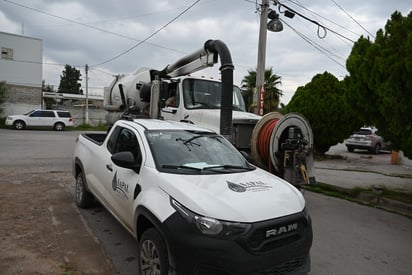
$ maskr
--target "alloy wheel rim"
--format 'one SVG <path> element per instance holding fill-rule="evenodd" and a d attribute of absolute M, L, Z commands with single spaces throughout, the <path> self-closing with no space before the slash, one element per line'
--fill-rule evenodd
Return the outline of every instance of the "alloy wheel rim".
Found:
<path fill-rule="evenodd" d="M 160 258 L 156 246 L 153 242 L 149 240 L 145 240 L 142 245 L 142 247 L 140 253 L 141 258 L 140 262 L 141 266 L 141 270 L 143 274 L 158 274 L 160 275 Z"/>
<path fill-rule="evenodd" d="M 83 186 L 82 179 L 79 178 L 77 181 L 76 188 L 76 199 L 78 203 L 79 201 L 80 203 L 81 199 L 83 192 Z"/>

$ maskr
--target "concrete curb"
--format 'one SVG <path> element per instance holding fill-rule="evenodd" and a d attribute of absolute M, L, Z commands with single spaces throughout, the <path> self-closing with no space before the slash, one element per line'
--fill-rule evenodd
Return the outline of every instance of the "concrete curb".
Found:
<path fill-rule="evenodd" d="M 316 184 L 312 185 L 309 187 L 304 186 L 303 188 L 307 191 L 313 192 L 317 192 L 329 195 L 327 191 L 334 191 L 343 195 L 347 199 L 361 204 L 380 209 L 395 213 L 412 218 L 412 204 L 384 197 L 378 192 L 374 193 L 368 192 L 363 191 L 356 195 L 354 195 L 354 190 L 351 188 L 347 188 L 326 183 L 321 182 L 323 187 L 319 187 L 322 191 L 311 190 L 312 187 L 316 187 Z"/>

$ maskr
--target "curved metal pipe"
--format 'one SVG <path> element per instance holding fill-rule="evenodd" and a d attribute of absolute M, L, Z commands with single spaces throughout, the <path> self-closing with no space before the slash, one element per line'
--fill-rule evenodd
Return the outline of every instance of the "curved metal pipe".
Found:
<path fill-rule="evenodd" d="M 234 68 L 230 52 L 226 44 L 219 40 L 207 40 L 204 46 L 205 50 L 218 54 L 220 58 L 221 62 L 221 67 L 218 69 L 221 71 L 222 79 L 221 101 L 220 124 L 220 133 L 224 136 L 229 140 L 231 140 L 233 126 L 232 123 L 233 96 L 233 72 Z"/>

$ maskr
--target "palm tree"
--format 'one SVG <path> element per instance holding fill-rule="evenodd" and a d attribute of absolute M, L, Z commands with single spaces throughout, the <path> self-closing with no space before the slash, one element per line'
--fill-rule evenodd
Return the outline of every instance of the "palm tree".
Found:
<path fill-rule="evenodd" d="M 266 113 L 277 110 L 280 100 L 280 98 L 283 94 L 281 90 L 276 87 L 281 84 L 281 77 L 273 73 L 272 67 L 265 70 L 265 85 L 264 83 L 265 92 L 264 113 Z M 246 76 L 243 79 L 241 83 L 242 85 L 242 94 L 250 112 L 252 110 L 257 106 L 253 106 L 253 92 L 256 87 L 256 78 L 257 70 L 250 70 Z"/>
<path fill-rule="evenodd" d="M 248 70 L 248 75 L 244 76 L 241 83 L 242 95 L 245 101 L 245 103 L 249 112 L 253 112 L 253 110 L 256 106 L 253 105 L 253 102 L 254 90 L 256 86 L 256 70 Z"/>

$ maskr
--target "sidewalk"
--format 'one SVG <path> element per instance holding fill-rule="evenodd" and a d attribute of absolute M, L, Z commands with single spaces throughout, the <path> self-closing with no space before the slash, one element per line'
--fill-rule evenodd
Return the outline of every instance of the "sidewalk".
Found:
<path fill-rule="evenodd" d="M 343 190 L 349 190 L 358 187 L 365 189 L 373 187 L 384 188 L 391 190 L 412 194 L 412 167 L 404 165 L 391 165 L 391 152 L 382 152 L 377 155 L 370 154 L 366 151 L 356 151 L 353 153 L 348 152 L 343 144 L 339 144 L 331 147 L 327 154 L 331 156 L 340 156 L 343 158 L 338 158 L 319 161 L 315 161 L 315 169 L 316 181 L 322 183 L 336 187 Z M 362 196 L 359 198 L 367 202 L 397 211 L 398 210 L 412 214 L 412 204 L 398 203 L 393 201 L 383 200 L 375 196 L 373 197 Z"/>
<path fill-rule="evenodd" d="M 356 151 L 352 153 L 346 151 L 346 148 L 342 143 L 331 147 L 327 154 L 333 156 L 341 156 L 343 159 L 334 159 L 319 161 L 315 161 L 316 177 L 317 181 L 334 185 L 346 188 L 361 187 L 368 187 L 378 185 L 401 191 L 412 192 L 412 167 L 401 165 L 394 165 L 390 164 L 391 156 L 390 152 L 382 152 L 378 155 L 374 155 L 361 151 Z"/>

